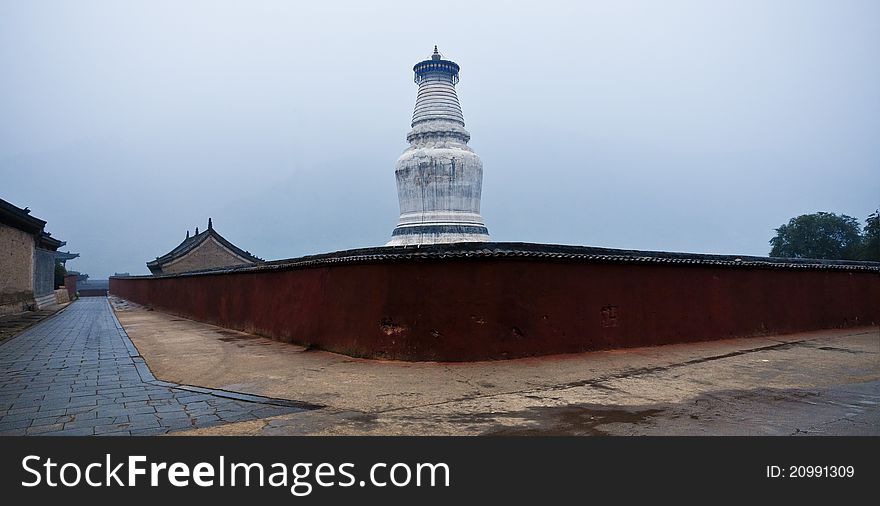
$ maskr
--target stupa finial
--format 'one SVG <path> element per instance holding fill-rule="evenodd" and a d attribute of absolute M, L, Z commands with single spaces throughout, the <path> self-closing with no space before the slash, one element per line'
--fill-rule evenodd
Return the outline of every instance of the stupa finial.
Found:
<path fill-rule="evenodd" d="M 432 56 L 431 55 L 432 60 L 440 60 L 442 57 L 438 50 L 438 46 L 436 45 L 435 44 L 434 49 Z"/>

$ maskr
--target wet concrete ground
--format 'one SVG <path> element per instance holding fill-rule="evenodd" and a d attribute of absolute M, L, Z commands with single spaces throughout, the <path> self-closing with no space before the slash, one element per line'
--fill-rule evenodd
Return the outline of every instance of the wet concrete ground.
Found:
<path fill-rule="evenodd" d="M 672 404 L 650 404 L 622 409 L 599 405 L 572 405 L 548 408 L 530 408 L 524 412 L 507 413 L 503 416 L 529 421 L 533 426 L 500 427 L 488 430 L 483 434 L 500 435 L 800 435 L 880 435 L 880 381 L 850 385 L 846 388 L 799 390 L 795 389 L 785 390 L 764 389 L 716 392 L 695 398 L 692 402 Z"/>
<path fill-rule="evenodd" d="M 167 380 L 322 404 L 323 409 L 180 432 L 192 434 L 227 434 L 530 435 L 880 435 L 880 330 L 876 327 L 830 330 L 806 333 L 504 361 L 469 363 L 410 363 L 358 359 L 305 348 L 216 327 L 118 302 L 118 317 L 158 377 Z"/>

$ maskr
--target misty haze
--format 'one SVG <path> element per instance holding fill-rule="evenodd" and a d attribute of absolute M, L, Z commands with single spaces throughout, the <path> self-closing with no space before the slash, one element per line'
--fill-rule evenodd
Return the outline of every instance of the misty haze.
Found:
<path fill-rule="evenodd" d="M 212 216 L 215 228 L 233 243 L 269 260 L 386 243 L 399 215 L 393 163 L 405 148 L 416 92 L 410 67 L 429 56 L 434 44 L 461 66 L 460 98 L 472 146 L 484 164 L 482 213 L 494 241 L 522 241 L 654 250 L 766 255 L 774 229 L 796 215 L 826 210 L 864 218 L 877 207 L 880 190 L 880 65 L 878 61 L 880 5 L 875 2 L 551 2 L 486 5 L 470 2 L 421 3 L 165 2 L 86 2 L 6 2 L 0 9 L 0 112 L 0 196 L 47 221 L 46 229 L 81 255 L 66 266 L 99 279 L 120 271 L 146 275 L 146 262 L 166 253 Z"/>

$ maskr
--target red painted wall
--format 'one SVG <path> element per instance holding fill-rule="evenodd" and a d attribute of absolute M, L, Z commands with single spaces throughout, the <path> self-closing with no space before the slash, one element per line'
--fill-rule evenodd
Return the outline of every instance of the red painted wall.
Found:
<path fill-rule="evenodd" d="M 73 274 L 71 275 L 65 275 L 64 278 L 65 287 L 68 291 L 69 299 L 72 301 L 76 299 L 77 291 L 77 282 L 78 276 Z"/>
<path fill-rule="evenodd" d="M 355 356 L 411 360 L 481 360 L 728 338 L 880 323 L 880 275 L 876 272 L 856 271 L 572 262 L 535 259 L 477 258 L 352 264 L 161 278 L 112 278 L 110 293 L 144 305 L 205 322 Z"/>

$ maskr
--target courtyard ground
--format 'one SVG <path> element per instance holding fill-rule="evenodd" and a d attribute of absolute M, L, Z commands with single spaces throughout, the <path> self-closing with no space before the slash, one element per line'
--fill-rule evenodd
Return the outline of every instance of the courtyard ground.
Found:
<path fill-rule="evenodd" d="M 290 435 L 313 434 L 407 435 L 880 435 L 880 327 L 866 327 L 644 348 L 474 363 L 415 363 L 361 359 L 310 349 L 209 325 L 114 300 L 117 317 L 156 377 L 163 381 L 239 392 L 323 406 L 313 410 L 297 410 L 243 421 L 189 427 L 174 434 L 215 434 Z"/>

